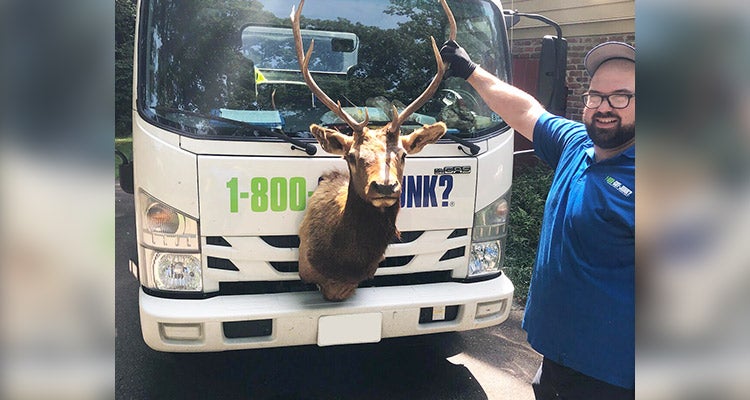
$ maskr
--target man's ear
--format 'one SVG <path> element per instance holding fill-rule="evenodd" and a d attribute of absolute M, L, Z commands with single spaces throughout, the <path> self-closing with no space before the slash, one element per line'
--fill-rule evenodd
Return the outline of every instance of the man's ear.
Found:
<path fill-rule="evenodd" d="M 353 141 L 352 137 L 343 134 L 338 131 L 319 126 L 319 125 L 314 124 L 310 126 L 311 132 L 325 151 L 329 153 L 342 156 L 348 153 Z"/>
<path fill-rule="evenodd" d="M 447 128 L 444 122 L 439 122 L 431 125 L 425 125 L 408 135 L 400 137 L 402 146 L 407 153 L 408 154 L 414 154 L 419 152 L 428 144 L 433 143 L 440 139 L 446 132 Z"/>

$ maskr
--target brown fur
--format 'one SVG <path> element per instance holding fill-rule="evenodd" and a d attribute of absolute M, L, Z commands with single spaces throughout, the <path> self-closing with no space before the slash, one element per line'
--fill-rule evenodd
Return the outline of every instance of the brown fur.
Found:
<path fill-rule="evenodd" d="M 300 276 L 304 281 L 317 283 L 326 300 L 339 301 L 350 297 L 360 282 L 373 277 L 387 246 L 396 235 L 395 219 L 400 207 L 399 203 L 382 210 L 367 203 L 357 195 L 346 196 L 351 190 L 344 191 L 349 187 L 349 178 L 339 171 L 333 171 L 326 174 L 310 200 L 307 216 L 300 227 Z M 339 202 L 342 191 L 346 197 L 344 207 Z"/>
<path fill-rule="evenodd" d="M 299 268 L 300 278 L 307 282 L 316 283 L 327 300 L 342 301 L 353 295 L 356 288 L 361 282 L 372 278 L 384 256 L 387 247 L 398 234 L 395 223 L 400 207 L 400 198 L 405 152 L 417 153 L 427 144 L 435 142 L 444 134 L 446 128 L 442 122 L 418 129 L 410 135 L 402 136 L 386 134 L 384 130 L 366 130 L 353 138 L 332 130 L 313 125 L 311 130 L 326 151 L 344 156 L 349 167 L 349 175 L 342 171 L 331 171 L 323 175 L 315 191 L 309 200 L 307 210 L 300 227 Z"/>

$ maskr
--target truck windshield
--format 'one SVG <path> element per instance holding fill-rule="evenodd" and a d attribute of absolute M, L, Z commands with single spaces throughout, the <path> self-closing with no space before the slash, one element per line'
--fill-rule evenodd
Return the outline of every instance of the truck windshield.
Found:
<path fill-rule="evenodd" d="M 252 140 L 272 140 L 260 130 L 243 129 L 225 120 L 233 120 L 278 131 L 292 137 L 309 138 L 309 125 L 315 123 L 347 130 L 347 126 L 311 94 L 300 74 L 291 31 L 290 15 L 292 2 L 273 0 L 151 0 L 142 2 L 138 50 L 138 111 L 142 117 L 157 125 L 182 135 L 209 139 Z M 400 111 L 422 93 L 436 72 L 436 62 L 430 43 L 430 36 L 435 37 L 438 47 L 448 36 L 448 23 L 439 1 L 369 0 L 307 0 L 300 20 L 305 50 L 313 38 L 315 42 L 310 68 L 317 83 L 334 101 L 340 101 L 345 110 L 357 120 L 362 120 L 366 108 L 372 126 L 389 122 L 392 104 Z M 452 134 L 467 138 L 495 134 L 506 125 L 494 114 L 470 86 L 461 78 L 447 77 L 435 95 L 403 124 L 403 133 L 423 124 L 445 121 Z M 509 71 L 507 41 L 502 15 L 495 1 L 464 0 L 448 2 L 458 23 L 457 41 L 467 49 L 473 60 L 507 82 Z"/>

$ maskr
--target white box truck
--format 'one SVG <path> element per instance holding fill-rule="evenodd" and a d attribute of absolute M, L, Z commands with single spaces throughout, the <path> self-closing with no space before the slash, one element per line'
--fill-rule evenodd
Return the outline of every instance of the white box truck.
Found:
<path fill-rule="evenodd" d="M 301 282 L 298 272 L 298 228 L 321 173 L 333 168 L 346 169 L 346 161 L 322 151 L 308 129 L 312 123 L 347 131 L 348 127 L 310 93 L 298 69 L 289 15 L 294 1 L 262 0 L 141 0 L 138 7 L 134 84 L 132 173 L 122 185 L 134 193 L 138 253 L 129 266 L 140 283 L 139 306 L 143 339 L 153 349 L 169 352 L 202 352 L 311 344 L 324 345 L 376 342 L 384 338 L 469 330 L 500 324 L 509 316 L 514 287 L 503 271 L 513 164 L 513 130 L 460 78 L 446 77 L 435 96 L 402 125 L 402 135 L 428 122 L 446 121 L 448 135 L 407 160 L 397 224 L 401 238 L 390 244 L 374 278 L 361 284 L 354 296 L 342 302 L 326 302 L 315 286 Z M 391 107 L 409 103 L 427 87 L 436 69 L 429 36 L 440 42 L 447 38 L 448 23 L 439 2 L 403 2 L 380 0 L 307 1 L 301 23 L 305 49 L 316 39 L 310 67 L 317 83 L 355 119 L 362 120 L 366 108 L 371 126 L 388 124 Z M 506 81 L 510 76 L 510 58 L 503 7 L 495 0 L 448 1 L 458 23 L 457 40 L 476 62 Z"/>

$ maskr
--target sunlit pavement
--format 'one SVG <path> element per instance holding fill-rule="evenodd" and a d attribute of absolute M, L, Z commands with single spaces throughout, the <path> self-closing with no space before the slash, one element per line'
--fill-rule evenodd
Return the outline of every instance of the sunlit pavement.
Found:
<path fill-rule="evenodd" d="M 521 323 L 523 316 L 523 309 L 516 306 L 510 313 L 508 320 L 498 326 L 477 331 L 462 333 L 465 350 L 461 353 L 448 358 L 451 363 L 467 367 L 486 393 L 488 399 L 534 400 L 534 396 L 530 383 L 537 370 L 542 357 L 532 349 L 526 341 L 526 332 L 521 329 Z"/>

